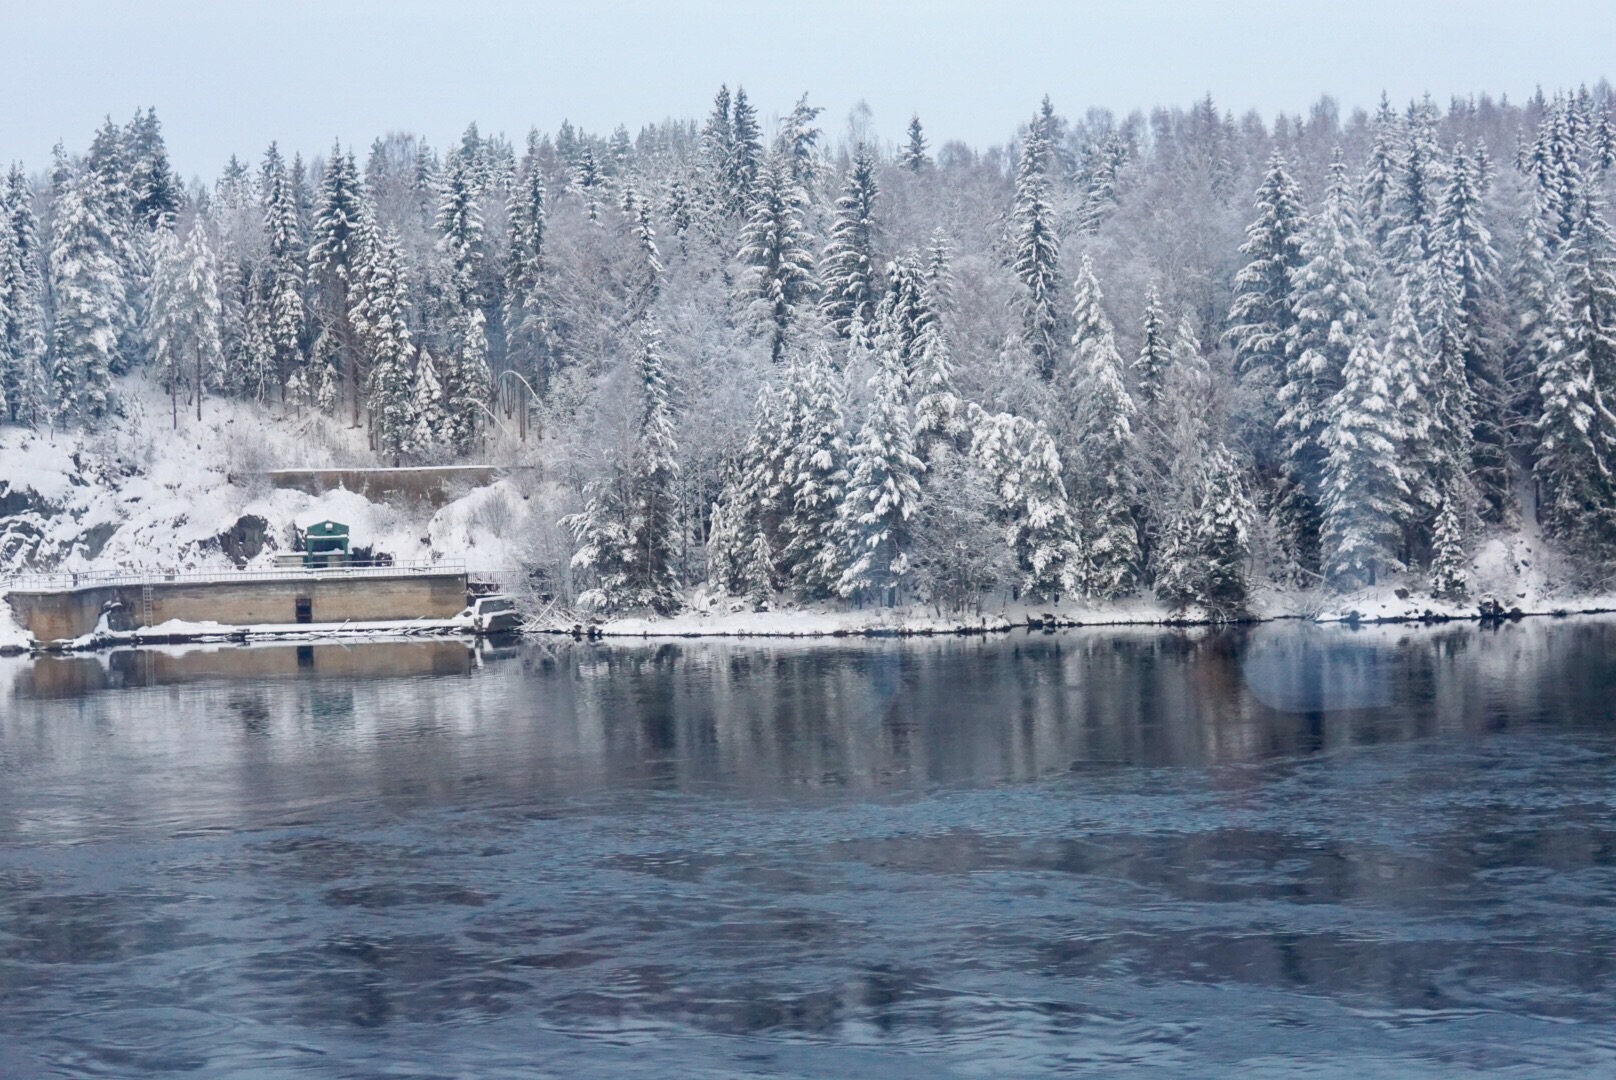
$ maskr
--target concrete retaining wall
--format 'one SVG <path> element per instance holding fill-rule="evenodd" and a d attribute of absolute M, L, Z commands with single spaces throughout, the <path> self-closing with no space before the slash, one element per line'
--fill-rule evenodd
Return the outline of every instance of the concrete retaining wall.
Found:
<path fill-rule="evenodd" d="M 421 500 L 435 506 L 445 505 L 455 490 L 485 486 L 493 482 L 500 472 L 492 466 L 443 466 L 439 467 L 358 469 L 299 469 L 273 470 L 267 474 L 272 486 L 315 494 L 340 488 L 360 494 L 373 501 L 396 495 Z"/>
<path fill-rule="evenodd" d="M 451 618 L 466 607 L 466 579 L 463 573 L 398 575 L 244 581 L 152 583 L 152 626 L 171 620 L 239 625 L 295 623 L 298 598 L 310 600 L 310 622 L 322 623 Z M 113 629 L 130 630 L 146 624 L 140 585 L 96 586 L 49 592 L 13 592 L 6 596 L 18 622 L 40 642 L 70 640 L 92 632 L 108 602 L 122 604 L 109 620 Z"/>

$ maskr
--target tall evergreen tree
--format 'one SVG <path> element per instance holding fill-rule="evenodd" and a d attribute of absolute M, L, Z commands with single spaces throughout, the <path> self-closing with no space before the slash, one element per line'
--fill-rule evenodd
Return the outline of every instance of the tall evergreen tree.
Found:
<path fill-rule="evenodd" d="M 373 422 L 377 452 L 397 464 L 404 455 L 415 452 L 414 377 L 414 348 L 409 327 L 409 298 L 400 238 L 394 229 L 378 242 L 353 310 L 355 326 L 366 346 L 369 357 L 368 408 Z"/>
<path fill-rule="evenodd" d="M 875 216 L 875 204 L 879 195 L 874 160 L 867 147 L 861 144 L 855 148 L 841 197 L 837 200 L 834 219 L 822 260 L 823 288 L 820 307 L 834 330 L 844 338 L 850 336 L 855 322 L 865 325 L 872 324 L 880 287 L 875 250 L 881 228 Z"/>
<path fill-rule="evenodd" d="M 804 304 L 813 299 L 817 286 L 811 237 L 805 223 L 806 195 L 791 179 L 789 167 L 775 155 L 770 155 L 756 176 L 757 199 L 743 233 L 739 258 L 749 269 L 742 286 L 751 314 L 771 331 L 771 357 L 777 363 L 781 362 L 789 332 Z"/>
<path fill-rule="evenodd" d="M 1076 283 L 1077 301 L 1072 372 L 1077 391 L 1075 434 L 1090 520 L 1084 530 L 1089 564 L 1085 576 L 1090 592 L 1107 599 L 1119 597 L 1133 590 L 1142 559 L 1133 511 L 1137 494 L 1134 430 L 1136 408 L 1123 380 L 1123 363 L 1115 345 L 1113 331 L 1101 308 L 1101 292 L 1090 261 L 1085 255 Z"/>
<path fill-rule="evenodd" d="M 1058 349 L 1056 342 L 1059 330 L 1058 298 L 1060 242 L 1046 174 L 1048 147 L 1043 138 L 1041 125 L 1034 124 L 1023 143 L 1016 174 L 1016 198 L 1013 217 L 1013 269 L 1025 289 L 1023 315 L 1026 338 L 1039 371 L 1046 380 L 1053 377 Z"/>
<path fill-rule="evenodd" d="M 507 352 L 518 372 L 531 379 L 540 395 L 546 393 L 555 364 L 546 250 L 547 228 L 546 190 L 536 131 L 530 137 L 518 181 L 510 196 L 506 210 L 507 234 L 504 325 L 507 337 Z"/>
<path fill-rule="evenodd" d="M 1160 398 L 1164 382 L 1172 360 L 1172 347 L 1167 337 L 1165 318 L 1156 286 L 1153 281 L 1147 287 L 1139 354 L 1133 365 L 1136 384 L 1139 390 L 1140 404 L 1148 412 L 1154 408 Z"/>
<path fill-rule="evenodd" d="M 1409 491 L 1400 460 L 1404 434 L 1395 399 L 1396 379 L 1387 368 L 1384 355 L 1367 333 L 1356 336 L 1342 373 L 1342 385 L 1331 400 L 1328 424 L 1321 439 L 1325 453 L 1322 487 L 1324 565 L 1326 577 L 1338 587 L 1349 588 L 1377 584 L 1386 574 L 1404 569 L 1399 557 L 1403 524 L 1407 520 Z"/>
<path fill-rule="evenodd" d="M 784 543 L 781 555 L 801 596 L 822 600 L 836 595 L 845 568 L 838 511 L 850 476 L 847 471 L 849 451 L 844 408 L 845 386 L 823 346 L 811 350 L 807 363 L 793 367 L 792 398 L 799 412 L 791 428 L 797 437 L 783 464 L 791 495 L 790 511 L 782 529 Z"/>
<path fill-rule="evenodd" d="M 1438 225 L 1446 179 L 1436 136 L 1437 117 L 1434 107 L 1428 101 L 1410 105 L 1405 126 L 1405 140 L 1390 204 L 1384 215 L 1391 220 L 1385 243 L 1386 256 L 1393 273 L 1404 277 L 1417 276 L 1421 267 L 1440 257 Z"/>
<path fill-rule="evenodd" d="M 1226 338 L 1234 349 L 1241 374 L 1258 377 L 1268 384 L 1277 383 L 1284 370 L 1288 341 L 1295 323 L 1292 279 L 1306 262 L 1301 248 L 1309 223 L 1299 187 L 1289 175 L 1285 159 L 1277 153 L 1272 157 L 1256 198 L 1257 216 L 1246 229 L 1246 241 L 1239 250 L 1247 261 L 1235 278 L 1236 297 L 1231 307 Z"/>
<path fill-rule="evenodd" d="M 326 365 L 337 370 L 345 383 L 353 425 L 359 422 L 362 355 L 350 315 L 352 294 L 368 254 L 369 212 L 354 158 L 335 144 L 325 169 L 312 222 L 312 239 L 308 266 L 319 296 L 320 336 L 327 340 Z"/>
<path fill-rule="evenodd" d="M 32 209 L 32 193 L 20 167 L 12 166 L 0 202 L 0 398 L 4 398 L 0 418 L 33 425 L 48 417 L 49 404 L 44 365 L 46 350 L 40 244 L 37 222 Z"/>
<path fill-rule="evenodd" d="M 207 390 L 217 390 L 225 383 L 224 358 L 220 329 L 221 309 L 215 259 L 202 218 L 197 218 L 182 245 L 172 240 L 161 243 L 151 289 L 151 328 L 153 371 L 170 393 L 173 426 L 177 428 L 177 404 L 181 386 L 186 386 L 195 401 L 197 421 L 201 419 L 201 401 Z"/>
<path fill-rule="evenodd" d="M 674 513 L 673 487 L 678 471 L 670 400 L 661 352 L 660 332 L 653 320 L 642 321 L 637 366 L 642 398 L 635 443 L 628 460 L 616 463 L 610 478 L 589 485 L 586 510 L 565 520 L 579 546 L 572 560 L 573 568 L 593 573 L 597 584 L 578 598 L 584 606 L 604 609 L 647 608 L 660 615 L 677 610 L 677 528 Z"/>
<path fill-rule="evenodd" d="M 266 248 L 261 286 L 268 305 L 267 341 L 272 354 L 275 377 L 284 401 L 287 381 L 305 364 L 302 348 L 306 322 L 306 312 L 303 293 L 305 277 L 304 256 L 306 249 L 300 229 L 292 182 L 277 146 L 272 142 L 265 156 L 261 188 L 264 206 L 264 229 Z"/>
<path fill-rule="evenodd" d="M 1594 373 L 1594 355 L 1608 347 L 1609 330 L 1598 325 L 1588 305 L 1576 305 L 1564 288 L 1557 290 L 1545 319 L 1551 328 L 1539 375 L 1539 395 L 1543 408 L 1537 422 L 1538 442 L 1533 471 L 1538 483 L 1538 517 L 1553 535 L 1577 546 L 1607 553 L 1616 531 L 1611 509 L 1616 506 L 1616 416 Z"/>
<path fill-rule="evenodd" d="M 1372 125 L 1373 137 L 1372 146 L 1360 187 L 1360 203 L 1361 223 L 1366 237 L 1377 251 L 1384 249 L 1387 237 L 1394 224 L 1391 215 L 1402 167 L 1403 132 L 1398 116 L 1383 91 L 1378 111 Z"/>
<path fill-rule="evenodd" d="M 764 152 L 756 110 L 749 102 L 744 88 L 737 86 L 731 116 L 732 142 L 728 178 L 731 197 L 731 213 L 748 214 L 760 199 L 756 189 L 764 157 Z"/>
<path fill-rule="evenodd" d="M 871 381 L 873 396 L 867 417 L 850 451 L 849 479 L 841 509 L 841 529 L 845 568 L 837 589 L 842 596 L 868 595 L 898 588 L 909 571 L 909 543 L 912 524 L 921 500 L 920 476 L 926 466 L 915 453 L 913 429 L 902 361 L 892 346 L 877 354 L 877 370 Z"/>
<path fill-rule="evenodd" d="M 906 142 L 899 156 L 899 165 L 912 172 L 918 172 L 931 165 L 931 159 L 927 153 L 928 145 L 920 119 L 917 114 L 912 116 L 908 126 Z"/>
<path fill-rule="evenodd" d="M 1354 345 L 1364 333 L 1372 312 L 1367 276 L 1372 257 L 1357 228 L 1354 198 L 1339 151 L 1333 163 L 1324 206 L 1305 238 L 1300 252 L 1305 261 L 1293 276 L 1293 325 L 1287 346 L 1287 367 L 1278 398 L 1283 411 L 1279 427 L 1286 480 L 1277 512 L 1291 562 L 1304 571 L 1319 572 L 1326 430 L 1330 423 L 1331 403 L 1342 384 L 1342 375 Z"/>
<path fill-rule="evenodd" d="M 184 203 L 184 195 L 182 185 L 170 166 L 160 124 L 154 109 L 148 108 L 144 114 L 138 112 L 130 125 L 130 179 L 133 218 L 136 223 L 147 230 L 173 226 Z"/>
<path fill-rule="evenodd" d="M 1009 413 L 988 413 L 972 402 L 966 413 L 971 435 L 971 458 L 987 477 L 997 497 L 997 513 L 1020 575 L 1019 591 L 1036 599 L 1054 600 L 1083 591 L 1086 562 L 1080 527 L 1069 503 L 1058 447 L 1044 426 Z"/>
<path fill-rule="evenodd" d="M 443 323 L 445 331 L 438 355 L 446 407 L 445 441 L 458 453 L 468 453 L 481 433 L 491 393 L 491 375 L 487 355 L 486 319 L 480 287 L 481 267 L 484 257 L 483 222 L 475 190 L 463 165 L 451 160 L 445 172 L 436 225 L 439 235 L 437 246 L 447 279 L 443 297 Z"/>
<path fill-rule="evenodd" d="M 55 420 L 59 423 L 77 417 L 93 427 L 112 410 L 112 375 L 116 360 L 120 332 L 126 312 L 125 279 L 118 260 L 116 236 L 102 216 L 108 204 L 98 173 L 87 168 L 60 189 L 52 213 L 52 239 L 49 264 L 51 293 L 56 307 L 48 359 Z"/>

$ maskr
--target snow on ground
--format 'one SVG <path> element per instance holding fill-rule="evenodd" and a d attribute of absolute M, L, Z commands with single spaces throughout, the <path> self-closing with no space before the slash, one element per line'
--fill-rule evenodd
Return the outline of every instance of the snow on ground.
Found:
<path fill-rule="evenodd" d="M 375 502 L 341 488 L 318 495 L 272 488 L 262 473 L 273 468 L 316 468 L 375 465 L 362 430 L 311 412 L 299 416 L 223 398 L 203 402 L 203 420 L 183 413 L 175 430 L 161 390 L 140 376 L 119 382 L 125 415 L 103 432 L 86 434 L 5 428 L 0 438 L 0 575 L 28 570 L 201 569 L 272 567 L 275 553 L 291 550 L 293 530 L 327 518 L 349 524 L 352 545 L 405 560 L 463 560 L 472 569 L 503 569 L 518 564 L 520 551 L 512 538 L 522 533 L 529 511 L 526 496 L 510 480 L 501 480 L 438 509 L 406 500 Z M 230 552 L 220 538 L 248 517 L 264 521 L 264 542 Z"/>

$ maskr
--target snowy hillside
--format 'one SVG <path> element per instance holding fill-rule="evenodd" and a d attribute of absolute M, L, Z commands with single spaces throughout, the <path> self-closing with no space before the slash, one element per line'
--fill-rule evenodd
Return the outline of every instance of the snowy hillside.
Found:
<path fill-rule="evenodd" d="M 261 474 L 271 468 L 375 464 L 363 434 L 314 411 L 297 416 L 230 399 L 206 399 L 201 423 L 188 414 L 174 431 L 161 389 L 136 376 L 117 383 L 125 415 L 96 434 L 0 427 L 0 574 L 32 570 L 187 569 L 268 567 L 276 552 L 291 551 L 293 530 L 327 518 L 350 525 L 353 546 L 398 560 L 462 560 L 472 569 L 504 570 L 526 562 L 522 547 L 530 499 L 513 480 L 468 492 L 437 510 L 408 499 L 375 502 L 341 489 L 318 495 L 272 488 Z"/>

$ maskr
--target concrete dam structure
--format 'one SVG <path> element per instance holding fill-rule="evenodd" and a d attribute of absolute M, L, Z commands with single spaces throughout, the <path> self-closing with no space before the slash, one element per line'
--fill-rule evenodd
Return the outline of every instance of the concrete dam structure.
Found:
<path fill-rule="evenodd" d="M 116 632 L 163 626 L 166 622 L 209 623 L 240 627 L 309 624 L 311 629 L 347 623 L 378 623 L 452 619 L 467 607 L 467 573 L 461 565 L 351 567 L 338 569 L 136 575 L 88 575 L 17 580 L 5 595 L 17 622 L 42 645 L 68 642 L 95 633 L 105 615 L 105 629 Z"/>

